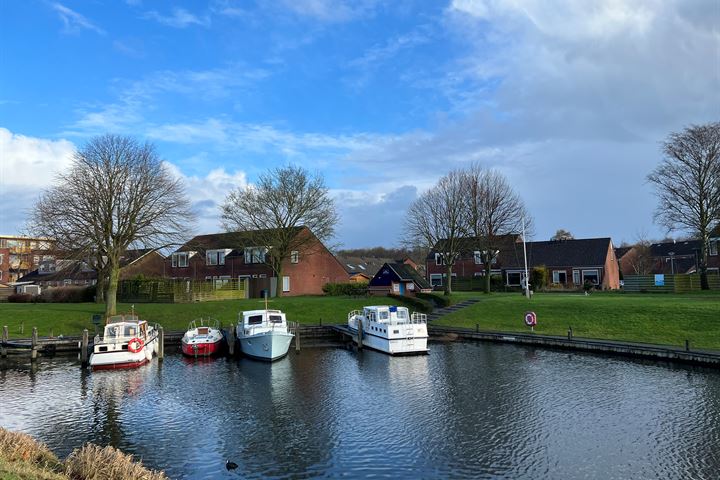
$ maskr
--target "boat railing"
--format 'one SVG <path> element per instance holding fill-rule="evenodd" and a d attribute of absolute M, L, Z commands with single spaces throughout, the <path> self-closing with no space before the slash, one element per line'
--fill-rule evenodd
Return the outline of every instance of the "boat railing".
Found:
<path fill-rule="evenodd" d="M 411 319 L 412 323 L 416 324 L 427 323 L 427 316 L 425 313 L 413 312 L 412 316 L 411 314 Z"/>
<path fill-rule="evenodd" d="M 361 310 L 352 310 L 348 315 L 348 321 L 350 321 L 353 317 L 357 316 L 361 316 L 363 313 L 363 311 Z"/>
<path fill-rule="evenodd" d="M 190 322 L 187 330 L 193 330 L 199 327 L 206 327 L 218 330 L 220 329 L 220 324 L 218 320 L 211 317 L 206 318 L 200 317 L 202 318 L 195 319 Z M 155 327 L 157 330 L 157 323 Z"/>

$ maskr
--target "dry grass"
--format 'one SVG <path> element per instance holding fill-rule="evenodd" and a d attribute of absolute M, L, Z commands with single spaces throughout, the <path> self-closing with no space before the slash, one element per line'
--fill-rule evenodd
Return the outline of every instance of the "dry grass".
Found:
<path fill-rule="evenodd" d="M 164 473 L 150 470 L 146 468 L 139 462 L 134 462 L 132 455 L 127 455 L 110 446 L 102 447 L 91 444 L 87 444 L 80 449 L 75 449 L 65 461 L 66 468 L 65 472 L 70 478 L 81 480 L 168 480 Z"/>
<path fill-rule="evenodd" d="M 13 432 L 0 428 L 0 457 L 9 462 L 24 462 L 43 469 L 58 472 L 63 471 L 63 463 L 42 443 L 37 441 L 30 436 L 26 434 L 18 432 Z"/>

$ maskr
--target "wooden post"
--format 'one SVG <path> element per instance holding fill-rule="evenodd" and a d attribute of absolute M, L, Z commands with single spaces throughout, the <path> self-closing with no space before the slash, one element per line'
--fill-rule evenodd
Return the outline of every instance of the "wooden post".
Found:
<path fill-rule="evenodd" d="M 357 336 L 357 340 L 358 348 L 360 351 L 363 347 L 363 325 L 362 320 L 357 319 L 357 330 L 358 328 Z"/>
<path fill-rule="evenodd" d="M 33 327 L 32 333 L 31 346 L 31 360 L 34 361 L 37 359 L 38 353 L 37 345 L 38 341 L 38 336 L 37 327 Z"/>
<path fill-rule="evenodd" d="M 164 329 L 161 325 L 158 328 L 158 340 L 157 355 L 159 360 L 162 361 L 164 357 Z"/>
<path fill-rule="evenodd" d="M 301 353 L 300 352 L 300 335 L 299 322 L 295 322 L 295 349 L 297 354 Z"/>
<path fill-rule="evenodd" d="M 82 335 L 80 355 L 81 362 L 81 366 L 83 367 L 87 366 L 88 362 L 88 349 L 89 337 L 88 330 L 84 328 Z"/>
<path fill-rule="evenodd" d="M 2 345 L 0 345 L 0 357 L 5 358 L 7 355 L 7 349 L 4 345 L 4 343 L 8 341 L 9 337 L 8 328 L 7 326 L 3 326 L 2 333 Z"/>
<path fill-rule="evenodd" d="M 685 350 L 689 352 L 690 350 L 689 341 L 687 338 L 685 341 Z"/>
<path fill-rule="evenodd" d="M 235 352 L 236 336 L 235 326 L 231 323 L 229 327 L 227 338 L 228 348 L 228 355 L 232 357 Z"/>
<path fill-rule="evenodd" d="M 573 338 L 573 331 L 571 326 L 569 326 L 567 334 L 568 340 L 572 340 Z"/>
<path fill-rule="evenodd" d="M 319 320 L 319 326 L 322 326 L 322 317 L 320 317 Z"/>
<path fill-rule="evenodd" d="M 479 333 L 479 323 L 476 323 L 476 333 Z"/>

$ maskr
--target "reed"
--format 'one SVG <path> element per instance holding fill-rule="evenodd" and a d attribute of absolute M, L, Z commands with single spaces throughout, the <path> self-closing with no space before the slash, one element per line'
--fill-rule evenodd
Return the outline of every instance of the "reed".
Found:
<path fill-rule="evenodd" d="M 42 469 L 57 472 L 62 472 L 63 468 L 62 462 L 49 450 L 45 444 L 37 441 L 30 436 L 26 434 L 18 432 L 13 432 L 0 428 L 0 456 L 7 462 L 23 462 Z"/>
<path fill-rule="evenodd" d="M 164 473 L 151 470 L 143 466 L 141 462 L 135 461 L 132 456 L 125 454 L 111 446 L 101 447 L 91 444 L 86 444 L 82 448 L 74 450 L 65 461 L 65 472 L 67 476 L 74 479 L 97 480 L 168 480 Z"/>

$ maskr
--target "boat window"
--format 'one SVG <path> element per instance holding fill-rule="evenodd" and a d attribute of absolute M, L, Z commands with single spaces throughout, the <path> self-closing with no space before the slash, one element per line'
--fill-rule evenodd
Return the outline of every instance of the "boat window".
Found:
<path fill-rule="evenodd" d="M 399 334 L 399 330 L 393 330 L 394 335 L 395 334 Z"/>
<path fill-rule="evenodd" d="M 382 310 L 378 312 L 380 321 L 381 320 L 387 320 L 389 317 L 389 312 L 385 310 Z"/>
<path fill-rule="evenodd" d="M 398 309 L 397 312 L 397 318 L 400 319 L 407 319 L 407 310 L 403 309 Z"/>
<path fill-rule="evenodd" d="M 282 323 L 282 316 L 280 315 L 270 315 L 270 322 L 273 323 Z"/>
<path fill-rule="evenodd" d="M 124 331 L 124 335 L 130 337 L 135 336 L 137 330 L 135 326 L 125 326 Z"/>
<path fill-rule="evenodd" d="M 263 319 L 263 315 L 255 315 L 248 317 L 247 322 L 249 325 L 253 325 L 262 324 Z"/>

